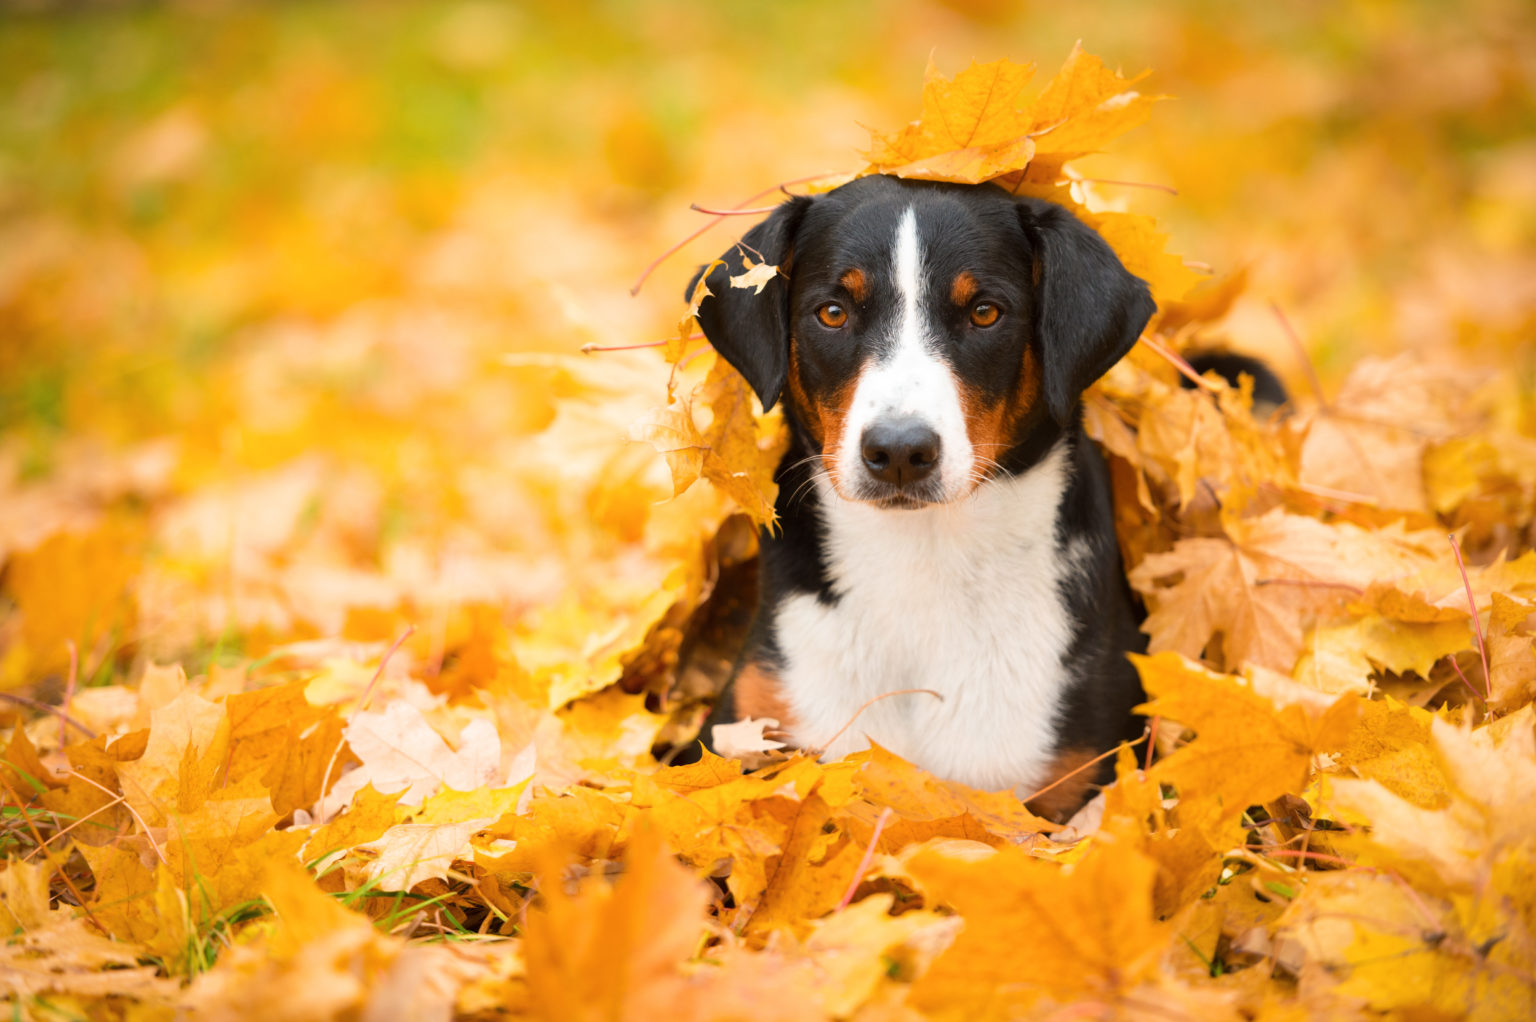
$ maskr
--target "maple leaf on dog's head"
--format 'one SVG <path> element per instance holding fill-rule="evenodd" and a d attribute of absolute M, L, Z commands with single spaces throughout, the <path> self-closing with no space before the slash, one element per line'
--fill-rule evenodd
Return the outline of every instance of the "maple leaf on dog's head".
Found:
<path fill-rule="evenodd" d="M 1108 140 L 1144 123 L 1150 115 L 1151 105 L 1165 97 L 1144 95 L 1132 88 L 1151 72 L 1146 72 L 1129 79 L 1105 67 L 1100 58 L 1084 51 L 1079 41 L 1056 76 L 1048 83 L 1033 107 L 1032 113 L 1037 123 L 1036 146 L 1039 153 L 1085 153 L 1098 149 Z"/>
<path fill-rule="evenodd" d="M 1084 53 L 1078 43 L 1060 71 L 1032 101 L 1022 96 L 1036 69 L 1005 60 L 973 65 L 949 79 L 929 65 L 923 90 L 921 117 L 896 133 L 873 133 L 865 173 L 883 173 L 908 178 L 975 184 L 1007 177 L 1017 187 L 1037 153 L 1054 155 L 1045 173 L 1030 178 L 1046 184 L 1054 182 L 1064 158 L 1097 150 L 1110 139 L 1146 121 L 1156 97 L 1142 95 L 1131 87 L 1141 78 L 1129 79 L 1105 68 L 1098 57 Z"/>
<path fill-rule="evenodd" d="M 1020 94 L 1034 75 L 1034 67 L 1001 60 L 986 64 L 975 63 L 952 79 L 945 78 L 932 63 L 927 67 L 921 118 L 890 136 L 874 133 L 870 150 L 864 154 L 870 163 L 869 173 L 886 173 L 904 177 L 974 184 L 1025 168 L 1035 152 L 1028 134 L 1032 121 L 1018 110 Z"/>

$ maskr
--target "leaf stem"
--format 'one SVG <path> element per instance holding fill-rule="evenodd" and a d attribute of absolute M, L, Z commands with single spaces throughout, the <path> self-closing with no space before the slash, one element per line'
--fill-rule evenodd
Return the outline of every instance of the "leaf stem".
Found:
<path fill-rule="evenodd" d="M 1116 754 L 1123 748 L 1130 748 L 1148 739 L 1148 735 L 1144 734 L 1138 738 L 1121 742 L 1114 747 L 1085 762 L 1074 769 L 1063 774 L 1049 784 L 1028 796 L 1024 797 L 1021 801 L 1027 803 L 1050 791 L 1077 774 Z"/>
<path fill-rule="evenodd" d="M 1461 549 L 1454 533 L 1448 535 L 1449 542 L 1454 553 L 1463 582 L 1469 608 L 1475 627 L 1485 680 L 1485 690 L 1484 697 L 1485 703 L 1491 694 L 1491 676 L 1486 645 L 1479 614 L 1466 569 Z"/>
<path fill-rule="evenodd" d="M 875 823 L 872 836 L 861 860 L 844 894 L 836 907 L 836 912 L 845 909 L 851 902 L 855 893 L 870 865 L 880 837 L 887 823 L 893 815 L 893 810 L 888 806 L 883 808 Z"/>
<path fill-rule="evenodd" d="M 1220 392 L 1220 387 L 1201 377 L 1184 358 L 1149 334 L 1143 334 L 1139 340 L 1169 362 L 1198 388 L 1210 393 Z"/>
<path fill-rule="evenodd" d="M 694 211 L 714 216 L 720 217 L 750 215 L 757 215 L 771 212 L 775 210 L 777 206 L 746 208 L 734 208 L 722 210 L 703 206 L 697 203 L 691 203 L 689 208 Z"/>
<path fill-rule="evenodd" d="M 67 743 L 68 712 L 78 679 L 79 659 L 78 647 L 73 639 L 66 639 L 66 645 L 69 655 L 69 667 L 64 698 L 61 708 L 59 724 L 59 749 L 63 749 Z"/>
<path fill-rule="evenodd" d="M 85 897 L 69 876 L 63 864 L 55 863 L 51 852 L 45 851 L 45 856 L 54 868 L 89 920 L 104 936 L 111 937 L 111 933 L 107 929 L 97 918 L 86 903 Z M 22 812 L 20 816 L 40 849 L 46 848 L 46 843 L 42 838 L 30 813 Z M 23 803 L 19 795 L 4 778 L 0 776 L 0 782 L 19 808 L 24 808 L 29 803 Z"/>
<path fill-rule="evenodd" d="M 631 296 L 637 295 L 650 275 L 667 259 L 687 245 L 723 221 L 731 213 L 715 213 L 712 220 L 666 250 L 647 265 L 630 289 Z M 781 191 L 788 185 L 804 183 L 817 180 L 826 175 L 814 175 L 782 182 L 748 197 L 732 209 L 743 210 L 754 202 L 777 191 Z"/>
<path fill-rule="evenodd" d="M 1306 371 L 1310 387 L 1320 406 L 1326 410 L 1330 407 L 1311 358 L 1294 327 L 1277 302 L 1271 300 L 1269 307 L 1272 313 L 1278 321 L 1285 335 Z"/>
<path fill-rule="evenodd" d="M 72 718 L 61 708 L 14 693 L 0 692 L 1 699 L 42 712 L 56 715 L 60 718 L 61 726 L 66 723 L 85 735 L 88 740 L 97 737 L 96 733 Z"/>
<path fill-rule="evenodd" d="M 1073 181 L 1083 183 L 1142 188 L 1160 191 L 1170 195 L 1179 195 L 1177 189 L 1171 186 L 1147 182 L 1132 181 L 1111 179 L 1087 178 L 1069 178 Z"/>
<path fill-rule="evenodd" d="M 908 688 L 882 693 L 873 697 L 860 706 L 844 725 L 827 740 L 821 748 L 813 750 L 805 750 L 818 757 L 826 751 L 857 719 L 862 712 L 874 703 L 890 697 L 905 694 L 925 693 L 933 696 L 942 702 L 944 698 L 942 694 L 934 690 L 925 688 Z"/>

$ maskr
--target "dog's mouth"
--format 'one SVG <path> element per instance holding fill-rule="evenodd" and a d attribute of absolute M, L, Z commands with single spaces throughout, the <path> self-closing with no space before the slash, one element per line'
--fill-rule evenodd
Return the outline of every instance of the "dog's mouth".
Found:
<path fill-rule="evenodd" d="M 891 497 L 869 501 L 872 505 L 881 510 L 915 510 L 932 505 L 937 502 L 928 501 L 904 495 L 897 495 Z"/>
<path fill-rule="evenodd" d="M 902 511 L 919 510 L 957 501 L 965 495 L 948 495 L 936 480 L 908 486 L 895 486 L 866 478 L 848 488 L 836 487 L 842 497 L 850 502 L 866 504 L 880 510 L 897 510 Z"/>

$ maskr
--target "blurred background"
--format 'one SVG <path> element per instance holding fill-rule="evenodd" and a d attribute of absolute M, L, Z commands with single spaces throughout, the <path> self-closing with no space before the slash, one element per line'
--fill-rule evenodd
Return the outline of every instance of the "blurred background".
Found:
<path fill-rule="evenodd" d="M 73 654 L 81 684 L 128 679 L 152 660 L 179 660 L 192 675 L 325 640 L 386 644 L 411 623 L 410 662 L 440 692 L 510 683 L 553 705 L 611 682 L 674 601 L 706 584 L 720 501 L 701 485 L 671 504 L 664 462 L 647 446 L 625 443 L 625 426 L 664 398 L 667 371 L 656 349 L 580 355 L 582 345 L 631 347 L 674 333 L 686 276 L 748 225 L 732 221 L 665 262 L 636 298 L 628 290 L 648 263 L 705 221 L 688 205 L 729 206 L 782 181 L 859 167 L 869 128 L 893 129 L 915 116 L 926 62 L 953 74 L 974 59 L 1036 62 L 1043 83 L 1076 42 L 1171 98 L 1113 151 L 1077 163 L 1111 201 L 1158 218 L 1174 249 L 1220 278 L 1246 271 L 1248 288 L 1214 338 L 1267 356 L 1300 393 L 1307 369 L 1271 305 L 1283 310 L 1328 390 L 1361 354 L 1450 345 L 1528 379 L 1536 305 L 1536 7 L 1521 0 L 1294 0 L 1290 3 L 785 0 L 773 4 L 465 2 L 9 4 L 0 16 L 0 691 L 56 703 Z"/>

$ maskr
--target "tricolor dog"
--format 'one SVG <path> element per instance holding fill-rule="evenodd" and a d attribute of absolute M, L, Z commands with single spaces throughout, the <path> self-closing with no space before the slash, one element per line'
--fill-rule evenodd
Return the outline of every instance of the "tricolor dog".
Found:
<path fill-rule="evenodd" d="M 1071 774 L 1031 804 L 1037 811 L 1064 818 L 1113 775 L 1113 759 L 1077 769 L 1144 728 L 1132 711 L 1144 696 L 1126 652 L 1142 648 L 1138 610 L 1120 565 L 1106 465 L 1081 426 L 1081 393 L 1131 348 L 1155 309 L 1146 284 L 1126 270 L 1106 242 L 1065 208 L 989 186 L 956 186 L 871 175 L 820 196 L 787 200 L 711 269 L 698 317 L 708 341 L 745 377 L 767 408 L 782 402 L 793 440 L 777 472 L 780 532 L 762 532 L 759 612 L 741 663 L 708 724 L 772 717 L 795 745 L 834 757 L 877 743 L 939 776 L 979 788 L 1032 794 Z M 776 264 L 781 273 L 759 293 L 729 285 L 748 259 Z"/>

